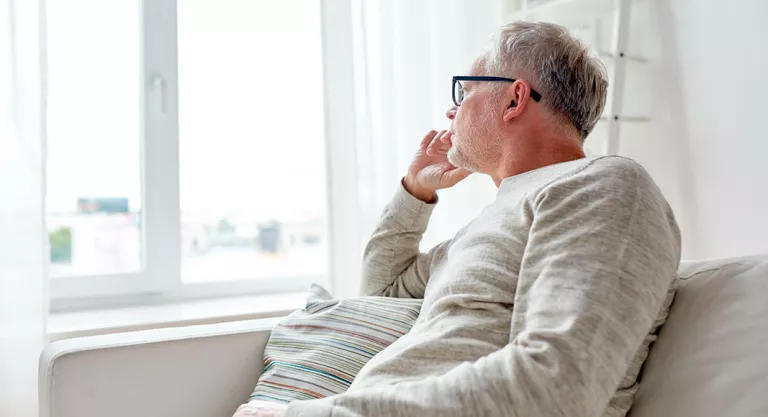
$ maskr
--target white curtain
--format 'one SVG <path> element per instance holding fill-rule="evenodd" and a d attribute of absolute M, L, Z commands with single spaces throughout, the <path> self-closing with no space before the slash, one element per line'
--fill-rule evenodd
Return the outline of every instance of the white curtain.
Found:
<path fill-rule="evenodd" d="M 362 211 L 363 242 L 377 222 L 383 206 L 389 201 L 408 165 L 421 139 L 429 129 L 446 129 L 451 124 L 444 114 L 451 104 L 451 76 L 464 74 L 489 41 L 491 33 L 503 23 L 503 0 L 358 0 L 356 4 L 359 23 L 356 36 L 362 39 L 357 46 L 357 75 L 361 80 L 357 85 L 361 97 L 357 106 L 360 130 L 357 141 L 359 188 Z M 473 176 L 454 188 L 441 193 L 441 202 L 433 216 L 422 246 L 428 247 L 451 236 L 495 197 L 495 187 L 487 177 Z"/>
<path fill-rule="evenodd" d="M 38 358 L 46 339 L 45 322 L 48 311 L 46 274 L 47 258 L 47 237 L 44 218 L 44 160 L 45 156 L 44 125 L 44 77 L 42 0 L 0 0 L 0 416 L 34 416 L 38 415 L 37 394 L 37 370 Z"/>

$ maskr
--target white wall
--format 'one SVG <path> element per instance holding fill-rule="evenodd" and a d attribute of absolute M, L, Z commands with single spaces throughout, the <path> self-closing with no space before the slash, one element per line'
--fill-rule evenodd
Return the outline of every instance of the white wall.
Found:
<path fill-rule="evenodd" d="M 685 241 L 687 257 L 720 257 L 762 252 L 768 253 L 768 108 L 768 2 L 761 0 L 743 0 L 736 2 L 717 0 L 685 0 L 659 1 L 655 18 L 671 29 L 664 45 L 678 56 L 677 66 L 669 75 L 671 94 L 680 94 L 679 120 L 681 137 L 672 139 L 679 140 L 686 167 L 682 173 L 680 185 L 686 199 L 681 215 L 689 224 Z"/>

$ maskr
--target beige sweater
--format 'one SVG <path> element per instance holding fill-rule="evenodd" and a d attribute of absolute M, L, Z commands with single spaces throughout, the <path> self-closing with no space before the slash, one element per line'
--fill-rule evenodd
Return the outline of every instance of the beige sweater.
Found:
<path fill-rule="evenodd" d="M 621 416 L 628 410 L 636 385 L 635 380 L 652 338 L 649 334 L 667 310 L 680 256 L 680 234 L 670 207 L 645 170 L 633 161 L 619 157 L 603 157 L 556 164 L 505 179 L 500 185 L 496 200 L 450 241 L 443 242 L 427 253 L 419 253 L 419 244 L 434 206 L 421 202 L 400 189 L 386 210 L 364 254 L 364 293 L 371 295 L 424 298 L 421 315 L 411 331 L 371 360 L 362 370 L 347 393 L 325 399 L 290 404 L 286 416 L 392 417 L 399 416 L 561 416 L 576 417 Z"/>

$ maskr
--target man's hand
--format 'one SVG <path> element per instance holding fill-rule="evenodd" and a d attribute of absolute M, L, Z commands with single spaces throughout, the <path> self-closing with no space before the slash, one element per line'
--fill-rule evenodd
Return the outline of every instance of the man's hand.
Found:
<path fill-rule="evenodd" d="M 452 187 L 472 173 L 465 169 L 456 167 L 447 160 L 447 153 L 452 145 L 451 140 L 452 133 L 445 130 L 439 132 L 432 130 L 424 137 L 403 181 L 404 188 L 413 196 L 425 202 L 435 202 L 437 190 Z"/>
<path fill-rule="evenodd" d="M 286 404 L 254 400 L 246 404 L 241 405 L 237 410 L 233 417 L 282 417 L 287 407 Z"/>

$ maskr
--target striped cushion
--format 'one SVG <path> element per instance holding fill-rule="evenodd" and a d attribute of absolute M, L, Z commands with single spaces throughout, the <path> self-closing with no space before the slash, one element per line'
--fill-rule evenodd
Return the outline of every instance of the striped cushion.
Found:
<path fill-rule="evenodd" d="M 418 316 L 422 300 L 375 297 L 364 297 L 336 300 L 323 288 L 314 284 L 310 290 L 305 309 L 297 311 L 286 317 L 273 330 L 264 354 L 265 368 L 249 400 L 284 402 L 321 398 L 345 392 L 361 368 L 374 356 L 410 330 Z"/>

